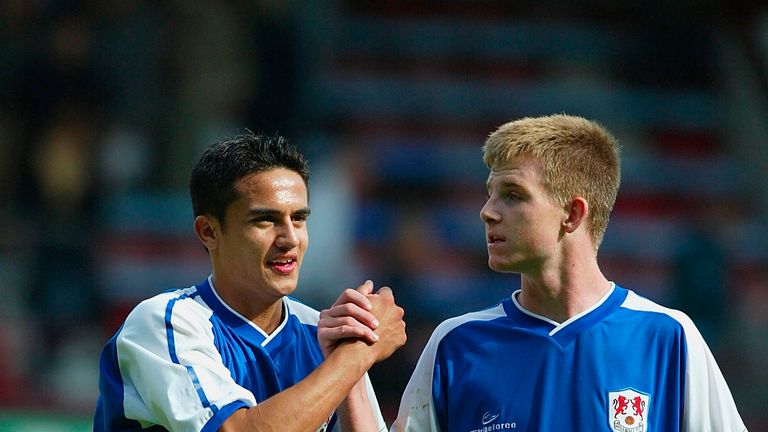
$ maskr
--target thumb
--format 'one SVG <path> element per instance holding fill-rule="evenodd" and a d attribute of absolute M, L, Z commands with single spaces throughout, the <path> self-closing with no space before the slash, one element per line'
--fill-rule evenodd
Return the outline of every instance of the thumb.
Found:
<path fill-rule="evenodd" d="M 371 294 L 374 286 L 372 281 L 371 280 L 367 280 L 355 290 L 362 294 L 367 296 Z"/>

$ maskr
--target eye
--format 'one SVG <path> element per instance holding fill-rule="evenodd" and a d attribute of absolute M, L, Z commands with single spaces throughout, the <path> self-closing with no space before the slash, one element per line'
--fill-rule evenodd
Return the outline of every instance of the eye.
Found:
<path fill-rule="evenodd" d="M 305 222 L 308 218 L 310 214 L 310 213 L 309 209 L 304 209 L 300 211 L 298 211 L 291 216 L 291 220 L 295 222 Z"/>
<path fill-rule="evenodd" d="M 256 217 L 249 220 L 250 223 L 257 226 L 264 227 L 270 226 L 274 224 L 276 222 L 274 217 L 268 216 L 259 216 L 261 217 Z"/>

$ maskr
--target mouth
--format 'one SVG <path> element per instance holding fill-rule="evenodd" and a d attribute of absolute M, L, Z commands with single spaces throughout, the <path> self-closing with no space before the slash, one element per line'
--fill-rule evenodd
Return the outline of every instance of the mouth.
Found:
<path fill-rule="evenodd" d="M 267 261 L 267 266 L 276 272 L 283 275 L 287 275 L 293 272 L 297 265 L 297 260 L 295 256 L 286 256 L 284 257 L 280 257 Z"/>
<path fill-rule="evenodd" d="M 488 234 L 486 239 L 487 241 L 488 246 L 496 245 L 505 242 L 505 238 L 491 234 Z"/>

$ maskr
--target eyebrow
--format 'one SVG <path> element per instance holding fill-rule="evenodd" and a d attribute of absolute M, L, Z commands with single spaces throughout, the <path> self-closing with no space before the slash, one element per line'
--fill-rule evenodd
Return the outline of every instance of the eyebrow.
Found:
<path fill-rule="evenodd" d="M 500 187 L 504 188 L 515 187 L 522 188 L 522 187 L 519 182 L 512 180 L 503 180 L 503 179 L 499 181 L 500 185 Z M 490 179 L 485 182 L 486 188 L 490 189 L 492 181 Z"/>
<path fill-rule="evenodd" d="M 524 186 L 518 182 L 514 181 L 501 180 L 498 189 L 501 193 L 509 193 L 509 191 L 526 196 L 531 195 L 528 187 Z M 489 195 L 491 192 L 490 182 L 486 182 L 486 187 Z"/>
<path fill-rule="evenodd" d="M 283 213 L 275 209 L 265 208 L 258 208 L 254 209 L 250 209 L 248 212 L 248 218 L 265 217 L 273 217 L 278 216 Z M 310 207 L 303 207 L 291 213 L 292 216 L 298 215 L 299 216 L 309 216 L 311 212 Z"/>
<path fill-rule="evenodd" d="M 300 209 L 299 209 L 293 213 L 293 215 L 302 216 L 304 216 L 305 217 L 310 215 L 311 211 L 312 210 L 308 207 L 304 207 Z"/>

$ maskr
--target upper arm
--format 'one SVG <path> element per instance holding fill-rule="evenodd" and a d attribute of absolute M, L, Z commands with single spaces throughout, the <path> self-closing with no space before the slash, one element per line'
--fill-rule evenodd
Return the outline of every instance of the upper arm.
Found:
<path fill-rule="evenodd" d="M 235 383 L 215 346 L 210 322 L 200 308 L 195 308 L 191 299 L 185 301 L 141 304 L 129 317 L 116 342 L 119 367 L 125 386 L 125 416 L 146 425 L 158 424 L 175 431 L 193 430 L 200 431 L 207 425 L 216 427 L 236 408 L 255 405 L 255 401 L 252 394 Z"/>

